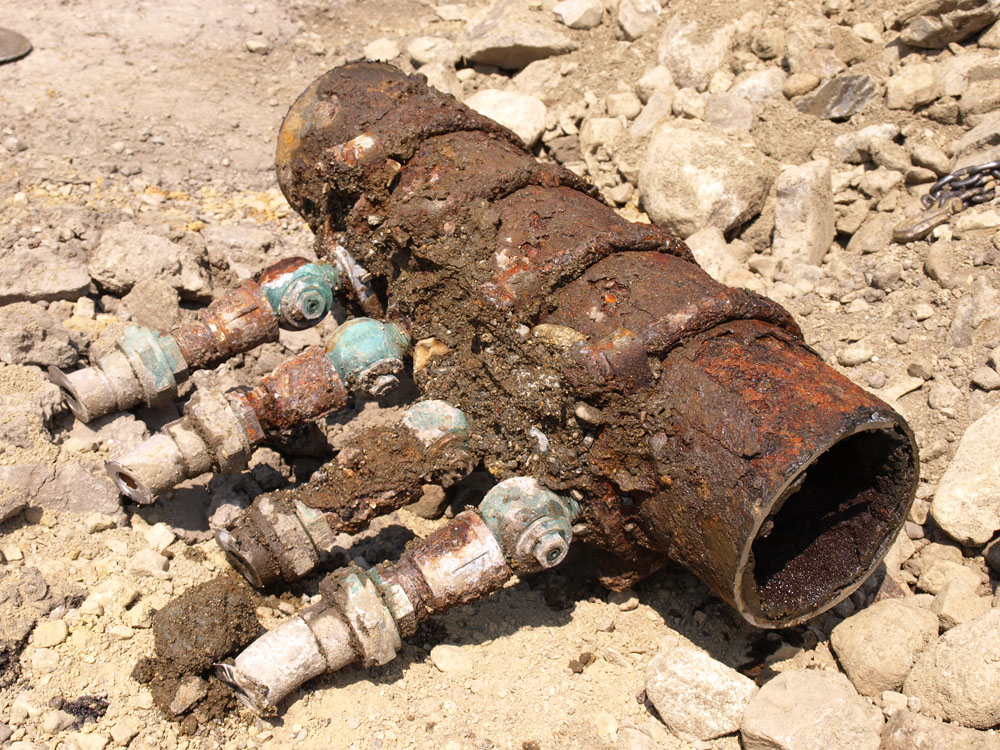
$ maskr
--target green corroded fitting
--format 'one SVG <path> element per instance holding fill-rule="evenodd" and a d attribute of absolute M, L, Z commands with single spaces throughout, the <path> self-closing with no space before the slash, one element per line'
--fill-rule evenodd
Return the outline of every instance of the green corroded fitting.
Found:
<path fill-rule="evenodd" d="M 402 422 L 425 446 L 429 447 L 445 439 L 460 440 L 464 445 L 469 435 L 467 417 L 462 411 L 442 400 L 427 400 L 415 404 L 408 409 L 403 418 Z"/>
<path fill-rule="evenodd" d="M 173 392 L 177 384 L 176 376 L 188 368 L 178 345 L 172 336 L 142 326 L 128 326 L 118 344 L 119 348 L 128 357 L 141 384 L 148 403 L 154 403 L 160 395 Z"/>
<path fill-rule="evenodd" d="M 579 504 L 570 498 L 562 497 L 542 486 L 536 479 L 529 477 L 515 477 L 499 483 L 486 494 L 478 509 L 484 521 L 499 542 L 515 570 L 529 572 L 555 567 L 565 559 L 572 537 L 572 522 L 580 510 Z"/>
<path fill-rule="evenodd" d="M 382 396 L 398 384 L 396 376 L 403 368 L 403 360 L 409 352 L 412 343 L 408 334 L 398 324 L 366 318 L 355 318 L 344 323 L 334 332 L 326 347 L 327 355 L 346 387 L 352 391 L 363 391 L 375 396 Z"/>
<path fill-rule="evenodd" d="M 341 274 L 335 266 L 325 263 L 307 263 L 263 286 L 264 293 L 270 305 L 283 325 L 298 329 L 307 328 L 317 324 L 328 314 L 332 307 L 335 295 L 341 287 Z"/>

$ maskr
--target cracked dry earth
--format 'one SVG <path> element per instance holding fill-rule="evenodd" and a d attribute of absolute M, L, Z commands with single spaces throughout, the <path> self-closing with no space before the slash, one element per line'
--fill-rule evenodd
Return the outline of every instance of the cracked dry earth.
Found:
<path fill-rule="evenodd" d="M 501 748 L 548 750 L 558 748 L 1000 748 L 1000 476 L 1000 209 L 995 202 L 965 211 L 922 241 L 891 243 L 891 227 L 919 209 L 919 196 L 956 165 L 996 160 L 1000 133 L 1000 8 L 990 2 L 814 0 L 793 4 L 739 0 L 505 0 L 303 1 L 119 3 L 5 0 L 0 22 L 31 37 L 33 53 L 0 69 L 0 552 L 0 745 L 15 748 Z M 169 328 L 218 292 L 283 256 L 311 254 L 311 235 L 277 190 L 273 168 L 275 135 L 286 109 L 307 83 L 336 64 L 367 57 L 387 60 L 499 119 L 532 144 L 537 155 L 588 176 L 629 220 L 653 220 L 687 238 L 699 261 L 718 279 L 768 294 L 789 308 L 823 359 L 894 405 L 911 422 L 921 449 L 921 481 L 909 520 L 878 575 L 832 611 L 790 631 L 756 631 L 683 569 L 669 568 L 625 594 L 609 595 L 593 582 L 582 559 L 433 620 L 385 667 L 322 676 L 291 696 L 279 718 L 261 720 L 209 689 L 170 693 L 135 667 L 154 652 L 155 615 L 188 588 L 228 574 L 229 566 L 210 536 L 259 493 L 303 480 L 351 439 L 354 427 L 389 419 L 415 391 L 297 431 L 257 451 L 246 473 L 192 479 L 154 507 L 123 506 L 100 468 L 180 413 L 174 406 L 75 423 L 43 368 L 85 365 L 110 348 L 126 322 Z M 423 509 L 395 513 L 344 545 L 344 559 L 382 560 L 446 522 Z M 196 387 L 245 385 L 330 332 L 331 320 L 192 378 Z M 315 578 L 279 594 L 239 594 L 244 626 L 270 628 L 315 599 Z M 474 481 L 451 491 L 446 515 L 476 499 Z M 482 41 L 483 19 L 500 40 Z"/>

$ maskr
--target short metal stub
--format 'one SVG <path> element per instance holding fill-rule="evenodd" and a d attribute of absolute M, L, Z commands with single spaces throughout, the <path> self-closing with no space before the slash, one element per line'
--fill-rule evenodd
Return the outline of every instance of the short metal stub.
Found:
<path fill-rule="evenodd" d="M 24 57 L 32 51 L 33 47 L 30 41 L 25 37 L 19 33 L 9 29 L 4 28 L 0 28 L 0 64 L 2 64 L 15 61 Z"/>

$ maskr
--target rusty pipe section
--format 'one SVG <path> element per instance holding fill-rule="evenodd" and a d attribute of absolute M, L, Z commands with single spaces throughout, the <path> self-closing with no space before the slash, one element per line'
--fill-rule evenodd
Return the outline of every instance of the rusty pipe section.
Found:
<path fill-rule="evenodd" d="M 253 585 L 260 588 L 280 580 L 294 581 L 310 573 L 330 554 L 337 533 L 355 533 L 367 527 L 371 520 L 418 500 L 424 484 L 433 483 L 447 487 L 469 474 L 474 464 L 467 450 L 468 426 L 464 413 L 443 401 L 428 400 L 411 406 L 397 425 L 374 427 L 361 433 L 328 464 L 317 471 L 307 483 L 295 488 L 266 494 L 256 498 L 230 530 L 219 530 L 215 537 L 232 565 Z"/>
<path fill-rule="evenodd" d="M 499 479 L 528 474 L 560 494 L 580 500 L 577 537 L 594 548 L 603 580 L 612 587 L 629 586 L 673 558 L 685 564 L 756 626 L 781 627 L 804 621 L 848 595 L 874 569 L 903 524 L 917 484 L 917 458 L 912 432 L 901 415 L 824 364 L 804 343 L 797 324 L 780 305 L 750 291 L 719 285 L 697 266 L 685 244 L 655 226 L 625 222 L 598 199 L 591 188 L 563 168 L 538 163 L 513 135 L 425 85 L 423 79 L 380 64 L 352 64 L 330 71 L 311 85 L 290 108 L 278 139 L 277 172 L 283 193 L 314 229 L 321 258 L 338 242 L 368 268 L 392 318 L 405 321 L 414 339 L 434 339 L 433 353 L 415 375 L 424 398 L 449 400 L 477 426 L 468 448 Z"/>
<path fill-rule="evenodd" d="M 325 318 L 345 284 L 362 307 L 370 310 L 372 294 L 366 282 L 371 277 L 341 249 L 333 249 L 330 262 L 313 262 L 301 257 L 291 257 L 280 260 L 260 273 L 256 281 L 246 280 L 199 312 L 196 319 L 164 333 L 139 326 L 128 327 L 112 352 L 101 358 L 96 365 L 68 373 L 50 366 L 49 378 L 63 390 L 65 401 L 77 418 L 83 422 L 140 405 L 159 406 L 176 398 L 178 386 L 195 370 L 213 367 L 237 354 L 249 351 L 264 343 L 277 341 L 279 328 L 300 329 L 315 325 Z"/>
<path fill-rule="evenodd" d="M 325 349 L 313 346 L 279 366 L 253 389 L 235 389 L 225 393 L 216 391 L 196 392 L 186 405 L 184 417 L 169 424 L 118 461 L 105 463 L 105 468 L 123 495 L 142 505 L 152 503 L 156 497 L 181 482 L 210 470 L 232 473 L 244 469 L 254 448 L 269 434 L 345 408 L 352 393 L 384 394 L 393 387 L 410 347 L 410 339 L 401 326 L 358 317 L 338 327 Z"/>
<path fill-rule="evenodd" d="M 320 584 L 321 602 L 267 632 L 227 664 L 216 665 L 216 674 L 246 706 L 261 714 L 273 714 L 287 694 L 320 674 L 336 671 L 356 661 L 367 667 L 386 664 L 398 654 L 403 639 L 415 633 L 418 625 L 433 614 L 496 592 L 516 573 L 530 573 L 553 567 L 563 561 L 572 538 L 572 520 L 580 508 L 572 499 L 561 498 L 528 477 L 518 477 L 497 485 L 485 496 L 479 509 L 463 511 L 448 525 L 409 547 L 396 563 L 385 562 L 366 571 L 354 565 L 330 573 Z"/>

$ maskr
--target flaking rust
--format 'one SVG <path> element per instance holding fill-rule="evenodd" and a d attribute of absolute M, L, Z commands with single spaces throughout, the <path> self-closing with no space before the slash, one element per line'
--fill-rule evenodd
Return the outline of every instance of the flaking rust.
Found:
<path fill-rule="evenodd" d="M 605 583 L 624 588 L 673 558 L 688 566 L 755 625 L 775 627 L 797 623 L 833 605 L 860 584 L 878 562 L 905 518 L 918 478 L 912 432 L 899 414 L 825 365 L 804 343 L 797 324 L 780 305 L 751 291 L 719 285 L 696 265 L 685 243 L 652 225 L 627 223 L 598 198 L 593 188 L 562 167 L 539 163 L 515 136 L 447 96 L 387 65 L 364 63 L 335 68 L 312 84 L 290 109 L 278 139 L 277 166 L 281 190 L 314 230 L 321 258 L 342 245 L 368 270 L 388 317 L 406 326 L 413 340 L 435 342 L 414 377 L 424 397 L 448 400 L 467 414 L 473 427 L 467 450 L 499 479 L 528 475 L 581 504 L 577 535 L 600 551 Z M 321 494 L 309 487 L 298 496 L 309 505 L 322 506 Z"/>

